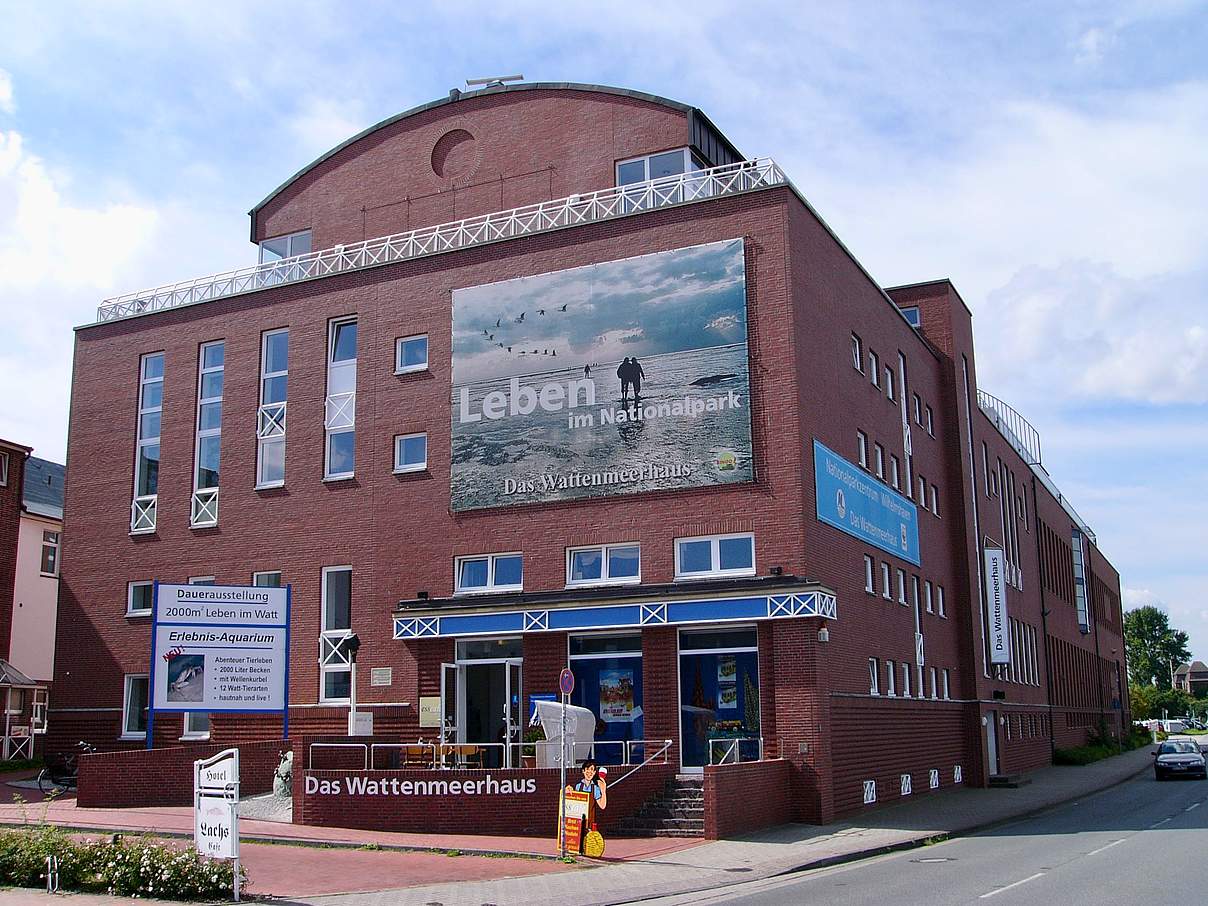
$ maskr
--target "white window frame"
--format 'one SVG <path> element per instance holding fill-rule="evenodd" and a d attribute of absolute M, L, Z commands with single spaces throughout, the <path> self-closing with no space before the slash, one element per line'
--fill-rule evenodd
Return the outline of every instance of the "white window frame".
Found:
<path fill-rule="evenodd" d="M 184 712 L 183 725 L 183 731 L 180 739 L 183 741 L 192 741 L 209 740 L 211 733 L 209 722 L 210 714 L 206 712 L 190 712 Z M 206 730 L 196 730 L 191 727 L 191 723 L 198 715 L 203 716 L 207 719 Z"/>
<path fill-rule="evenodd" d="M 620 183 L 620 168 L 625 165 L 640 162 L 644 162 L 644 172 L 645 178 L 639 182 L 646 182 L 651 180 L 650 171 L 650 159 L 678 152 L 683 154 L 684 169 L 680 173 L 685 175 L 705 168 L 697 159 L 690 148 L 685 146 L 681 148 L 669 148 L 664 150 L 617 161 L 614 167 L 614 183 L 617 187 L 635 185 L 639 183 Z M 667 176 L 658 178 L 671 178 Z"/>
<path fill-rule="evenodd" d="M 922 402 L 918 393 L 913 394 L 914 414 L 915 423 L 921 426 L 923 425 L 922 414 Z"/>
<path fill-rule="evenodd" d="M 886 664 L 886 686 L 885 693 L 887 697 L 896 697 L 896 672 L 897 666 L 895 660 L 887 659 Z"/>
<path fill-rule="evenodd" d="M 896 571 L 897 577 L 898 597 L 898 601 L 902 606 L 907 606 L 906 587 L 906 574 L 904 569 L 898 568 Z"/>
<path fill-rule="evenodd" d="M 892 587 L 891 570 L 890 566 L 887 562 L 881 561 L 882 593 L 882 597 L 888 600 L 892 601 Z"/>
<path fill-rule="evenodd" d="M 933 411 L 930 405 L 926 405 L 925 408 L 926 424 L 925 426 L 927 431 L 930 436 L 934 437 L 934 418 Z"/>
<path fill-rule="evenodd" d="M 886 365 L 884 369 L 885 373 L 885 388 L 887 398 L 891 401 L 896 401 L 896 382 L 895 373 L 890 365 Z"/>
<path fill-rule="evenodd" d="M 858 461 L 860 466 L 866 469 L 868 468 L 868 440 L 867 436 L 863 431 L 857 430 Z"/>
<path fill-rule="evenodd" d="M 924 596 L 926 612 L 933 613 L 933 583 L 929 580 L 924 580 Z"/>
<path fill-rule="evenodd" d="M 355 421 L 357 372 L 359 352 L 356 348 L 354 358 L 338 361 L 334 360 L 336 338 L 339 326 L 357 323 L 357 346 L 360 340 L 359 324 L 356 315 L 329 319 L 326 353 L 327 391 L 325 404 L 324 461 L 324 481 L 342 481 L 355 477 Z M 353 435 L 353 470 L 336 473 L 331 470 L 331 443 L 333 438 L 347 433 Z M 351 371 L 351 390 L 340 390 L 333 393 L 333 377 L 342 376 Z"/>
<path fill-rule="evenodd" d="M 468 555 L 456 557 L 454 564 L 454 595 L 488 594 L 492 593 L 522 591 L 523 587 L 524 569 L 523 554 L 521 550 L 483 554 Z M 473 586 L 466 588 L 461 587 L 461 567 L 464 562 L 487 559 L 488 565 L 487 584 L 483 586 Z M 512 585 L 500 585 L 495 583 L 496 562 L 499 558 L 518 557 L 521 562 L 521 583 Z"/>
<path fill-rule="evenodd" d="M 163 387 L 166 362 L 165 352 L 160 351 L 141 355 L 139 359 L 139 384 L 136 419 L 136 444 L 134 457 L 131 534 L 154 533 L 157 525 L 158 470 L 162 462 L 162 447 L 160 443 L 162 435 Z M 157 462 L 156 488 L 154 493 L 140 494 L 141 477 L 140 470 L 144 447 L 159 446 L 160 452 Z M 154 436 L 143 436 L 143 416 L 156 413 L 161 419 L 159 433 Z M 147 387 L 157 382 L 160 386 L 160 401 L 158 406 L 146 406 Z M 160 376 L 152 378 L 147 378 L 147 363 L 154 358 L 160 358 Z"/>
<path fill-rule="evenodd" d="M 865 588 L 866 593 L 876 595 L 875 580 L 874 574 L 875 570 L 875 563 L 873 558 L 865 553 L 864 558 Z"/>
<path fill-rule="evenodd" d="M 285 483 L 284 469 L 288 405 L 288 328 L 280 328 L 264 331 L 261 336 L 259 403 L 257 426 L 257 439 L 256 490 L 284 487 Z M 269 481 L 264 480 L 264 450 L 268 445 L 282 445 L 282 478 Z M 278 335 L 286 335 L 286 367 L 282 370 L 268 371 L 268 351 L 270 339 Z M 265 389 L 269 381 L 276 378 L 286 378 L 286 399 L 275 402 L 265 402 Z"/>
<path fill-rule="evenodd" d="M 942 668 L 943 700 L 950 700 L 950 672 L 949 668 Z"/>
<path fill-rule="evenodd" d="M 945 603 L 944 590 L 943 586 L 936 584 L 937 608 L 938 615 L 942 618 L 946 618 L 946 607 Z"/>
<path fill-rule="evenodd" d="M 675 577 L 677 581 L 724 577 L 754 576 L 757 566 L 754 532 L 742 532 L 713 535 L 684 537 L 676 538 L 674 542 L 674 559 Z M 706 572 L 684 573 L 681 568 L 681 555 L 680 548 L 682 543 L 708 541 L 711 545 L 711 569 Z M 751 566 L 734 569 L 722 569 L 720 565 L 720 541 L 739 538 L 751 539 Z"/>
<path fill-rule="evenodd" d="M 8 478 L 10 459 L 9 453 L 4 451 L 0 451 L 0 487 L 5 487 L 8 483 Z M 141 370 L 140 372 L 140 380 L 141 378 Z"/>
<path fill-rule="evenodd" d="M 223 402 L 225 391 L 225 340 L 215 340 L 199 344 L 198 351 L 197 391 L 196 401 L 193 482 L 193 496 L 191 508 L 191 526 L 213 527 L 218 521 L 218 496 L 221 479 L 221 429 Z M 201 486 L 201 449 L 203 441 L 217 437 L 219 445 L 218 476 L 216 484 Z M 205 376 L 221 373 L 223 380 L 223 390 L 217 397 L 202 397 Z M 219 412 L 218 427 L 202 428 L 202 407 L 217 405 Z M 222 362 L 218 365 L 205 367 L 206 351 L 216 347 L 222 347 Z"/>
<path fill-rule="evenodd" d="M 313 238 L 311 229 L 307 229 L 266 238 L 258 243 L 258 263 L 264 265 L 270 265 L 282 260 L 304 254 L 309 254 L 313 249 Z M 287 254 L 279 258 L 275 258 L 265 261 L 266 243 L 283 239 L 287 241 Z M 305 251 L 294 251 L 294 246 L 302 236 L 307 236 L 309 248 Z"/>
<path fill-rule="evenodd" d="M 640 543 L 635 541 L 572 547 L 566 549 L 566 587 L 605 586 L 641 584 L 641 554 Z M 612 578 L 609 574 L 609 551 L 623 548 L 638 548 L 638 574 L 633 577 Z M 599 551 L 601 558 L 601 579 L 572 579 L 573 555 L 586 551 Z"/>
<path fill-rule="evenodd" d="M 348 673 L 351 684 L 351 664 L 336 654 L 340 642 L 352 633 L 353 614 L 352 587 L 353 566 L 345 564 L 322 567 L 321 575 L 320 645 L 318 703 L 349 704 L 350 696 L 328 698 L 326 694 L 326 676 L 331 673 Z M 328 585 L 327 578 L 330 572 L 349 572 L 349 627 L 328 628 Z"/>
<path fill-rule="evenodd" d="M 890 454 L 890 480 L 891 486 L 895 489 L 900 489 L 900 462 L 895 454 Z"/>
<path fill-rule="evenodd" d="M 874 443 L 874 455 L 875 473 L 879 479 L 885 480 L 885 455 L 883 446 L 879 443 Z"/>
<path fill-rule="evenodd" d="M 259 577 L 264 576 L 275 575 L 279 577 L 279 584 L 283 576 L 282 570 L 277 569 L 267 570 L 257 571 L 252 573 L 252 585 L 255 587 L 285 587 L 280 584 L 276 586 L 259 586 L 257 580 Z"/>
<path fill-rule="evenodd" d="M 851 337 L 851 358 L 853 366 L 860 373 L 864 373 L 863 352 L 863 344 L 862 340 L 858 334 L 852 332 Z"/>
<path fill-rule="evenodd" d="M 937 668 L 932 665 L 929 669 L 929 677 L 931 693 L 930 698 L 933 700 L 938 700 L 937 677 Z"/>
<path fill-rule="evenodd" d="M 869 374 L 871 383 L 875 387 L 880 387 L 880 370 L 881 366 L 879 357 L 875 352 L 869 349 Z"/>
<path fill-rule="evenodd" d="M 131 699 L 131 689 L 132 681 L 141 679 L 147 683 L 147 699 L 149 707 L 151 693 L 148 674 L 125 674 L 123 678 L 123 701 L 121 715 L 121 729 L 120 738 L 124 740 L 137 740 L 146 738 L 147 732 L 145 728 L 141 730 L 129 730 L 129 723 Z"/>
<path fill-rule="evenodd" d="M 869 694 L 873 696 L 880 696 L 879 685 L 879 681 L 880 666 L 878 658 L 874 657 L 868 657 L 868 662 L 870 689 Z"/>
<path fill-rule="evenodd" d="M 43 539 L 41 545 L 39 568 L 40 575 L 44 577 L 58 578 L 60 573 L 60 563 L 62 536 L 60 530 L 54 530 L 42 529 Z M 54 549 L 53 560 L 53 570 L 49 571 L 42 570 L 42 565 L 45 561 L 45 554 L 48 547 Z M 54 535 L 54 541 L 47 541 L 47 535 Z"/>
<path fill-rule="evenodd" d="M 902 690 L 901 695 L 907 698 L 911 698 L 911 665 L 905 662 L 900 663 L 902 674 Z"/>
<path fill-rule="evenodd" d="M 938 508 L 938 488 L 933 483 L 930 487 L 930 508 L 933 515 L 939 517 Z"/>
<path fill-rule="evenodd" d="M 428 333 L 423 333 L 396 338 L 395 345 L 395 367 L 394 374 L 399 375 L 427 371 L 429 367 L 430 353 L 430 342 Z M 420 339 L 424 340 L 424 360 L 422 364 L 404 365 L 401 360 L 404 343 Z"/>
<path fill-rule="evenodd" d="M 913 574 L 911 576 L 911 601 L 913 606 L 917 611 L 920 601 L 920 576 Z"/>
<path fill-rule="evenodd" d="M 924 476 L 920 475 L 918 477 L 918 502 L 926 509 L 926 494 L 927 484 Z"/>
<path fill-rule="evenodd" d="M 195 576 L 189 577 L 188 582 L 189 585 L 213 585 L 216 581 L 216 577 L 212 575 L 206 576 Z"/>
<path fill-rule="evenodd" d="M 135 588 L 146 586 L 154 589 L 154 582 L 147 580 L 135 580 L 127 583 L 127 603 L 125 615 L 133 617 L 142 617 L 151 616 L 154 611 L 154 598 L 152 593 L 151 606 L 144 610 L 136 610 L 133 606 Z"/>
<path fill-rule="evenodd" d="M 428 471 L 428 444 L 426 432 L 415 432 L 408 434 L 394 436 L 394 474 L 402 474 Z M 421 463 L 400 464 L 400 456 L 403 446 L 403 442 L 414 438 L 423 438 L 424 444 L 424 459 Z"/>

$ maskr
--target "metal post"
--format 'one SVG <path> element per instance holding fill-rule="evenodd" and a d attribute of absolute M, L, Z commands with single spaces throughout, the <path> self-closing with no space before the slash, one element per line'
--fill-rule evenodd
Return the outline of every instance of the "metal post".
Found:
<path fill-rule="evenodd" d="M 561 776 L 559 792 L 560 802 L 558 834 L 560 842 L 560 858 L 565 858 L 567 852 L 565 834 L 565 808 L 566 768 L 566 709 L 569 696 L 563 692 L 561 697 L 562 701 L 561 713 L 560 758 L 560 772 Z"/>
<path fill-rule="evenodd" d="M 356 659 L 354 655 L 351 659 L 350 690 L 350 706 L 348 735 L 353 735 L 355 728 L 356 702 L 356 681 L 357 677 L 356 668 Z"/>

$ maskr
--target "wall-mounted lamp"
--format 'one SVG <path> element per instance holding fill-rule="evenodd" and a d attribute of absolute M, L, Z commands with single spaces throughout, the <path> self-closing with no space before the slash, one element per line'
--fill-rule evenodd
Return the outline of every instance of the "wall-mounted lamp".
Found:
<path fill-rule="evenodd" d="M 770 574 L 774 576 L 780 576 L 783 574 L 783 570 L 782 566 L 777 565 L 770 568 Z"/>
<path fill-rule="evenodd" d="M 419 600 L 427 600 L 429 596 L 428 591 L 416 591 L 416 598 Z"/>
<path fill-rule="evenodd" d="M 829 631 L 825 626 L 819 629 L 817 638 L 819 643 L 827 643 L 829 640 Z"/>

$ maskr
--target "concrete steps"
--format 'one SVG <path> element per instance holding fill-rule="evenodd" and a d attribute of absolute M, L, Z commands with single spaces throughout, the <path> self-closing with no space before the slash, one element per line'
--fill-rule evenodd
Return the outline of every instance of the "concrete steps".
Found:
<path fill-rule="evenodd" d="M 703 837 L 704 831 L 703 778 L 681 776 L 668 781 L 665 790 L 647 801 L 636 814 L 623 820 L 618 829 L 619 836 L 638 837 Z"/>

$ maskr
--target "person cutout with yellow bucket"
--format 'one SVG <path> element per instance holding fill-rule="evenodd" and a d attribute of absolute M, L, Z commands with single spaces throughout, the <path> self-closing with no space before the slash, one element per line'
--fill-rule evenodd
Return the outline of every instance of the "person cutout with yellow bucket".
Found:
<path fill-rule="evenodd" d="M 605 840 L 596 827 L 595 809 L 607 809 L 607 769 L 599 767 L 594 759 L 588 758 L 581 763 L 582 779 L 572 786 L 568 785 L 563 794 L 566 800 L 566 826 L 563 830 L 566 836 L 567 849 L 595 858 L 602 856 L 605 848 Z M 580 802 L 585 808 L 572 810 L 571 805 Z M 572 813 L 581 810 L 581 816 Z M 576 821 L 578 826 L 573 826 Z"/>

